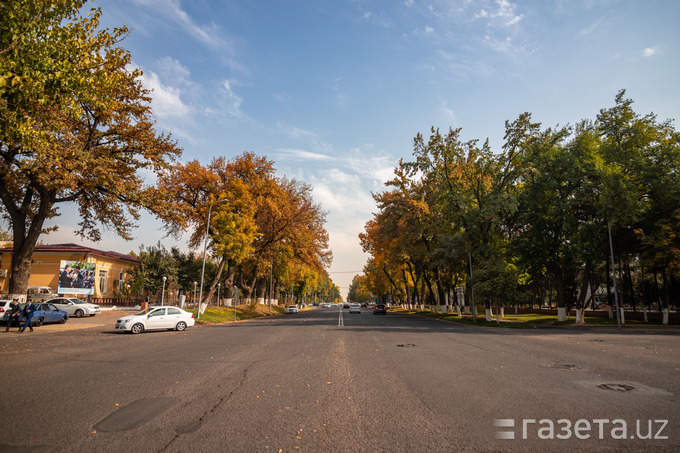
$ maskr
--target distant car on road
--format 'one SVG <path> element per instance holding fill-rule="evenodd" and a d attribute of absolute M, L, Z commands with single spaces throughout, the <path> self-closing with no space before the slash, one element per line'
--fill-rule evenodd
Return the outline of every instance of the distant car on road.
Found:
<path fill-rule="evenodd" d="M 115 326 L 116 330 L 137 334 L 147 330 L 171 330 L 184 331 L 187 327 L 195 325 L 195 321 L 192 313 L 187 312 L 177 307 L 167 306 L 161 306 L 157 307 L 151 307 L 135 314 L 123 317 L 118 319 Z"/>
<path fill-rule="evenodd" d="M 99 305 L 89 303 L 78 298 L 73 297 L 69 298 L 65 297 L 57 297 L 48 301 L 55 305 L 60 309 L 65 311 L 70 315 L 79 318 L 86 315 L 91 316 L 101 313 L 101 309 Z"/>
<path fill-rule="evenodd" d="M 357 313 L 361 314 L 361 306 L 362 305 L 354 303 L 356 304 L 351 304 L 349 308 L 349 313 Z"/>
<path fill-rule="evenodd" d="M 286 313 L 291 314 L 295 313 L 299 313 L 299 310 L 297 305 L 289 305 L 285 307 L 285 309 Z"/>
<path fill-rule="evenodd" d="M 374 315 L 379 314 L 387 315 L 386 314 L 386 310 L 385 305 L 381 304 L 376 304 L 374 308 L 373 313 Z"/>

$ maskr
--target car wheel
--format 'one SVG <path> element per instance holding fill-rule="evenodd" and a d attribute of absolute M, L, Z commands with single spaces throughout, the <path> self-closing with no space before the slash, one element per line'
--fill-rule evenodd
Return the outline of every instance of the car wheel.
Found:
<path fill-rule="evenodd" d="M 178 331 L 183 331 L 187 328 L 187 324 L 183 321 L 181 321 L 176 325 L 175 329 Z"/>
<path fill-rule="evenodd" d="M 83 317 L 84 313 L 83 310 L 79 309 L 77 311 L 76 309 L 75 315 L 78 319 L 79 318 Z"/>
<path fill-rule="evenodd" d="M 66 315 L 64 316 L 63 316 L 59 322 L 61 324 L 63 324 L 67 322 L 68 317 Z"/>
<path fill-rule="evenodd" d="M 144 326 L 140 323 L 138 323 L 133 325 L 130 331 L 134 334 L 138 334 L 142 332 L 144 330 Z"/>
<path fill-rule="evenodd" d="M 39 318 L 31 324 L 35 325 L 34 326 L 38 327 L 42 326 L 43 322 L 43 318 Z"/>

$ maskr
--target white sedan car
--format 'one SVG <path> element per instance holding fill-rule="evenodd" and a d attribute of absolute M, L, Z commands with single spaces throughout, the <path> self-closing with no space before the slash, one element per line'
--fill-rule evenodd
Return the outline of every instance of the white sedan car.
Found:
<path fill-rule="evenodd" d="M 286 314 L 287 313 L 298 313 L 299 311 L 298 306 L 296 305 L 289 305 L 285 307 Z"/>
<path fill-rule="evenodd" d="M 171 307 L 161 306 L 159 307 L 151 307 L 135 314 L 123 317 L 117 320 L 115 328 L 120 331 L 129 332 L 136 334 L 140 333 L 146 330 L 160 330 L 164 329 L 182 331 L 195 324 L 193 314 L 185 311 L 177 307 Z"/>
<path fill-rule="evenodd" d="M 93 304 L 74 297 L 58 297 L 47 300 L 61 310 L 66 311 L 70 316 L 74 316 L 80 318 L 85 315 L 90 316 L 94 316 L 97 314 L 101 313 L 101 309 L 99 305 Z"/>
<path fill-rule="evenodd" d="M 349 308 L 349 313 L 357 313 L 361 314 L 361 306 L 362 305 L 354 303 L 356 304 L 351 304 Z"/>

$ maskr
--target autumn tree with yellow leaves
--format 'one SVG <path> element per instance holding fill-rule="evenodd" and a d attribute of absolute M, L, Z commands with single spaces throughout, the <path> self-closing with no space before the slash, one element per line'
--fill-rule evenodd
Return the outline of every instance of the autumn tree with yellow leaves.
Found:
<path fill-rule="evenodd" d="M 38 239 L 45 230 L 45 221 L 58 215 L 58 206 L 74 203 L 80 215 L 79 235 L 96 241 L 100 239 L 100 227 L 105 226 L 127 239 L 142 208 L 162 209 L 154 188 L 147 185 L 140 171 L 156 173 L 170 166 L 181 151 L 169 136 L 157 133 L 154 128 L 149 95 L 140 82 L 141 71 L 131 67 L 131 55 L 120 45 L 129 32 L 124 28 L 99 30 L 101 11 L 97 8 L 82 12 L 88 2 L 83 0 L 64 0 L 57 2 L 30 0 L 17 0 L 0 4 L 0 199 L 4 208 L 2 214 L 10 224 L 13 246 L 9 292 L 15 294 L 25 293 L 31 268 L 31 257 Z"/>

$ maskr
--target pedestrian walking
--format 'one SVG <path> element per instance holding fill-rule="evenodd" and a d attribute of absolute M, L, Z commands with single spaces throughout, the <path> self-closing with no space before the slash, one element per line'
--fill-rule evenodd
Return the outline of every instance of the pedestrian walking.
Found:
<path fill-rule="evenodd" d="M 33 332 L 32 320 L 36 307 L 32 302 L 28 302 L 24 308 L 23 313 L 26 319 L 24 326 L 18 331 L 22 334 L 28 326 L 31 332 Z"/>
<path fill-rule="evenodd" d="M 20 326 L 19 317 L 21 313 L 21 308 L 18 302 L 18 299 L 14 298 L 10 305 L 9 317 L 7 325 L 6 332 L 8 332 L 13 322 L 15 322 L 20 330 Z"/>

